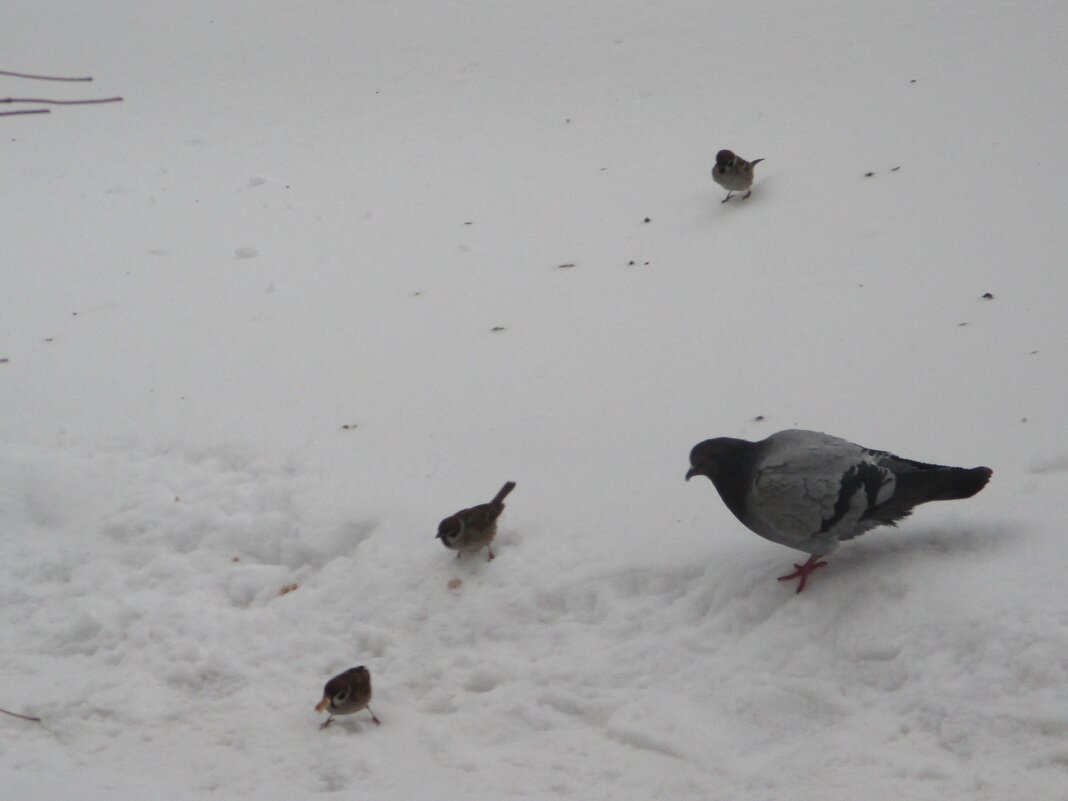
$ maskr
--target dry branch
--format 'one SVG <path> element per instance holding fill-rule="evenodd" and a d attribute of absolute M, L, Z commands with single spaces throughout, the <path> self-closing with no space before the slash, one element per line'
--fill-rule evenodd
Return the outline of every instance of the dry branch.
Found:
<path fill-rule="evenodd" d="M 17 718 L 33 722 L 41 722 L 41 718 L 32 716 L 24 715 L 17 713 L 11 712 L 7 710 L 0 708 L 0 712 L 11 716 Z"/>
<path fill-rule="evenodd" d="M 44 114 L 51 113 L 51 109 L 34 109 L 32 110 L 24 110 L 0 112 L 0 116 L 26 115 L 29 114 Z"/>
<path fill-rule="evenodd" d="M 81 100 L 56 100 L 36 98 L 4 98 L 0 99 L 0 104 L 21 103 L 38 103 L 60 105 L 95 104 L 115 102 L 122 101 L 123 97 L 113 97 L 109 98 Z"/>
<path fill-rule="evenodd" d="M 48 76 L 29 74 L 0 70 L 0 75 L 22 78 L 44 80 L 72 82 L 88 82 L 93 80 L 92 77 L 66 77 Z"/>

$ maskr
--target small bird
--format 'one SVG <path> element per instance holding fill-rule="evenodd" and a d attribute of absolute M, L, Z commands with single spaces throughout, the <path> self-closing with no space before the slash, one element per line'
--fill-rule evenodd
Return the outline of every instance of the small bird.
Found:
<path fill-rule="evenodd" d="M 753 167 L 765 159 L 761 158 L 750 161 L 746 161 L 729 150 L 725 149 L 719 151 L 716 156 L 716 164 L 712 171 L 712 176 L 716 183 L 728 190 L 728 195 L 720 202 L 725 203 L 733 197 L 733 192 L 747 190 L 742 199 L 748 198 L 751 194 L 751 188 L 753 180 Z"/>
<path fill-rule="evenodd" d="M 778 581 L 800 580 L 796 592 L 803 591 L 809 573 L 828 564 L 821 559 L 837 549 L 840 541 L 852 539 L 879 525 L 893 525 L 910 514 L 915 506 L 929 501 L 963 499 L 977 494 L 993 475 L 989 467 L 962 468 L 923 463 L 865 447 L 819 432 L 793 429 L 781 431 L 757 442 L 725 437 L 706 440 L 692 448 L 686 480 L 702 474 L 711 480 L 728 509 L 749 529 L 767 539 L 810 554 L 810 558 Z"/>
<path fill-rule="evenodd" d="M 440 522 L 436 538 L 440 538 L 445 547 L 457 551 L 457 559 L 466 551 L 477 551 L 484 547 L 488 550 L 488 561 L 495 558 L 491 548 L 491 543 L 496 533 L 496 521 L 505 508 L 503 500 L 517 485 L 510 481 L 505 483 L 495 497 L 489 502 L 458 511 Z"/>
<path fill-rule="evenodd" d="M 372 695 L 370 672 L 363 665 L 351 668 L 332 678 L 325 684 L 322 699 L 314 708 L 317 713 L 329 708 L 330 716 L 319 728 L 324 729 L 330 725 L 336 715 L 349 715 L 367 708 L 375 725 L 381 724 L 379 720 L 370 709 L 369 705 Z"/>

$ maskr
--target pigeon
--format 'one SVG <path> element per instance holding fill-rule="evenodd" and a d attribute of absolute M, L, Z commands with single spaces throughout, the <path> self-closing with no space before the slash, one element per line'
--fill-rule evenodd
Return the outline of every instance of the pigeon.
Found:
<path fill-rule="evenodd" d="M 917 462 L 887 452 L 867 448 L 824 433 L 793 429 L 778 432 L 759 442 L 724 437 L 706 440 L 692 448 L 686 480 L 702 474 L 711 480 L 728 509 L 750 530 L 769 540 L 810 554 L 810 558 L 778 581 L 800 580 L 796 592 L 801 593 L 811 572 L 828 564 L 821 559 L 835 551 L 841 541 L 852 539 L 879 525 L 895 525 L 918 505 L 930 501 L 964 499 L 977 494 L 993 475 L 989 467 L 960 468 Z"/>
<path fill-rule="evenodd" d="M 507 481 L 490 502 L 458 511 L 440 522 L 436 538 L 440 539 L 445 547 L 457 551 L 457 559 L 466 551 L 477 551 L 484 547 L 488 550 L 488 561 L 495 558 L 491 545 L 496 533 L 496 521 L 506 507 L 503 502 L 506 497 L 516 486 L 515 482 Z"/>
<path fill-rule="evenodd" d="M 747 190 L 742 199 L 748 198 L 751 194 L 751 187 L 753 179 L 753 168 L 765 158 L 748 161 L 738 156 L 731 151 L 725 149 L 719 151 L 716 156 L 716 164 L 712 171 L 712 176 L 715 182 L 728 191 L 727 196 L 720 202 L 725 203 L 731 199 L 734 191 Z"/>

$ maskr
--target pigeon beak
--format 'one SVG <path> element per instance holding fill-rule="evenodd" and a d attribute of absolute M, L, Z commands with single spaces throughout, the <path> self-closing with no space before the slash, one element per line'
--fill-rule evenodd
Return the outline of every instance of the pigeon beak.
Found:
<path fill-rule="evenodd" d="M 325 708 L 329 702 L 329 697 L 324 696 L 320 702 L 315 706 L 315 712 L 322 712 Z"/>
<path fill-rule="evenodd" d="M 696 469 L 692 467 L 690 470 L 688 470 L 685 477 L 686 481 L 688 481 L 694 476 L 699 474 Z"/>

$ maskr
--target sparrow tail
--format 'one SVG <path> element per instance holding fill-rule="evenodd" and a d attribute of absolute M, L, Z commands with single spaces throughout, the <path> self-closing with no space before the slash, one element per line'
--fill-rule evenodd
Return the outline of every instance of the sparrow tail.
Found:
<path fill-rule="evenodd" d="M 505 498 L 516 486 L 515 482 L 509 481 L 503 485 L 501 489 L 490 503 L 495 504 L 501 503 Z"/>

